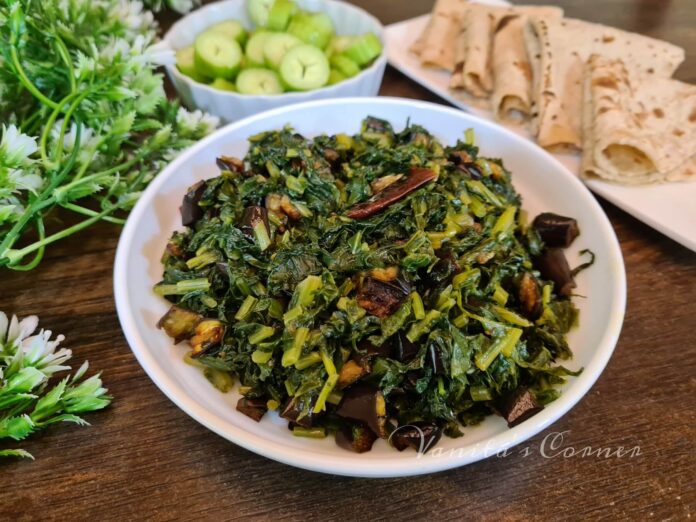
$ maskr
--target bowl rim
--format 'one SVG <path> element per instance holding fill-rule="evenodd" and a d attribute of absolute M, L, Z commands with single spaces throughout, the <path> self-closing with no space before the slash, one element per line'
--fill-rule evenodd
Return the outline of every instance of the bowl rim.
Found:
<path fill-rule="evenodd" d="M 325 93 L 330 93 L 332 89 L 348 88 L 361 82 L 367 76 L 376 73 L 386 65 L 388 56 L 384 34 L 384 26 L 377 18 L 360 7 L 340 0 L 322 0 L 322 3 L 334 4 L 347 9 L 357 12 L 366 19 L 374 23 L 379 28 L 377 36 L 382 44 L 382 52 L 372 63 L 369 67 L 360 71 L 357 75 L 332 85 L 327 85 L 316 89 L 305 91 L 293 91 L 270 95 L 250 95 L 216 89 L 207 84 L 196 81 L 179 71 L 175 64 L 168 63 L 164 65 L 167 74 L 178 81 L 172 82 L 176 90 L 179 90 L 177 82 L 184 82 L 192 89 L 198 89 L 207 93 L 229 99 L 263 101 L 284 99 L 289 103 L 300 102 L 308 96 L 318 92 Z M 224 0 L 206 5 L 191 12 L 174 23 L 163 37 L 161 41 L 174 51 L 179 50 L 171 45 L 171 37 L 172 33 L 185 27 L 193 16 L 203 16 L 205 12 L 220 9 L 227 3 L 237 3 L 244 2 L 244 0 Z"/>
<path fill-rule="evenodd" d="M 430 102 L 391 97 L 351 97 L 312 101 L 281 107 L 253 115 L 223 127 L 183 152 L 158 175 L 144 192 L 129 216 L 118 243 L 113 274 L 115 302 L 120 323 L 129 345 L 140 364 L 159 389 L 183 411 L 210 430 L 244 448 L 263 456 L 295 467 L 331 474 L 359 477 L 392 477 L 417 475 L 442 471 L 470 464 L 501 452 L 537 434 L 564 415 L 583 398 L 599 377 L 610 359 L 620 335 L 626 306 L 626 273 L 619 242 L 608 218 L 599 204 L 582 182 L 545 150 L 502 126 L 456 109 Z M 159 366 L 156 359 L 150 352 L 141 332 L 137 328 L 134 316 L 135 307 L 129 306 L 127 265 L 132 243 L 138 229 L 138 224 L 150 201 L 168 179 L 176 174 L 181 164 L 197 154 L 222 135 L 229 134 L 254 122 L 300 109 L 337 105 L 344 106 L 370 103 L 404 106 L 453 115 L 506 135 L 524 147 L 533 148 L 555 167 L 558 175 L 564 176 L 577 188 L 577 195 L 600 217 L 601 229 L 592 231 L 602 235 L 609 248 L 607 253 L 608 261 L 617 269 L 607 296 L 617 305 L 616 320 L 609 323 L 589 362 L 580 376 L 573 378 L 572 383 L 559 398 L 538 414 L 515 427 L 473 445 L 465 452 L 451 458 L 355 459 L 351 453 L 332 455 L 293 448 L 289 450 L 281 444 L 266 439 L 261 435 L 230 424 L 197 404 L 178 383 Z"/>

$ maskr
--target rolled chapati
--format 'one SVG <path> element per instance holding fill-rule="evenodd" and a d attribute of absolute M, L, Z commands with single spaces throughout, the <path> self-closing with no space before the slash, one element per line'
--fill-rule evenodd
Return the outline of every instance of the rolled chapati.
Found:
<path fill-rule="evenodd" d="M 540 18 L 530 18 L 525 27 L 524 37 L 534 76 L 532 92 L 534 106 L 532 114 L 532 130 L 541 146 L 554 149 L 563 148 L 579 149 L 583 146 L 582 123 L 583 76 L 585 65 L 590 56 L 594 54 L 611 59 L 621 60 L 628 70 L 658 78 L 669 78 L 684 59 L 683 49 L 663 41 L 601 25 L 573 19 L 551 20 Z"/>
<path fill-rule="evenodd" d="M 441 68 L 450 71 L 454 71 L 455 61 L 455 43 L 461 30 L 463 17 L 469 5 L 468 0 L 437 0 L 428 23 L 423 32 L 412 45 L 410 50 L 419 56 L 422 65 Z"/>
<path fill-rule="evenodd" d="M 628 68 L 624 62 L 593 54 L 588 62 L 585 71 L 584 149 L 582 175 L 587 177 L 594 176 L 625 184 L 635 184 L 696 179 L 696 86 L 670 79 L 657 77 Z"/>
<path fill-rule="evenodd" d="M 561 9 L 553 7 L 525 6 L 511 7 L 500 7 L 470 3 L 463 18 L 463 25 L 456 44 L 454 72 L 450 80 L 450 88 L 454 90 L 462 89 L 471 96 L 481 98 L 489 98 L 496 88 L 498 80 L 494 73 L 494 66 L 496 61 L 504 74 L 509 72 L 508 59 L 516 60 L 523 69 L 528 62 L 522 35 L 518 34 L 518 39 L 510 39 L 507 31 L 503 42 L 498 48 L 505 56 L 499 59 L 493 51 L 495 37 L 498 29 L 506 25 L 515 18 L 536 15 L 554 19 L 561 18 L 563 13 Z M 531 79 L 524 83 L 530 85 Z"/>
<path fill-rule="evenodd" d="M 491 97 L 491 106 L 497 119 L 506 123 L 518 123 L 525 120 L 532 114 L 532 86 L 533 76 L 531 60 L 525 47 L 524 30 L 529 17 L 540 18 L 551 20 L 560 20 L 564 14 L 560 8 L 548 7 L 535 7 L 531 6 L 522 10 L 517 8 L 513 9 L 519 14 L 505 16 L 499 23 L 494 36 L 491 61 L 494 81 Z"/>

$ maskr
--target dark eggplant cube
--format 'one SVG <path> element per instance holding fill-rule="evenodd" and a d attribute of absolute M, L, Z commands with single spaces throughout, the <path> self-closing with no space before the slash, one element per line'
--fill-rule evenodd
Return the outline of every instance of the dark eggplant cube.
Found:
<path fill-rule="evenodd" d="M 431 344 L 428 348 L 427 355 L 427 362 L 432 368 L 435 375 L 445 375 L 446 373 L 445 367 L 443 361 L 442 355 L 439 347 L 435 344 Z"/>
<path fill-rule="evenodd" d="M 239 173 L 244 173 L 244 162 L 239 158 L 222 155 L 216 159 L 216 163 L 219 168 L 223 171 L 227 171 Z"/>
<path fill-rule="evenodd" d="M 303 416 L 301 416 L 305 408 L 305 403 L 294 398 L 289 400 L 280 415 L 283 418 L 291 422 L 292 424 L 306 428 L 311 428 L 316 417 L 312 410 L 311 404 L 307 409 L 309 413 Z"/>
<path fill-rule="evenodd" d="M 335 438 L 336 444 L 341 448 L 358 453 L 362 453 L 370 451 L 375 441 L 378 437 L 365 425 L 361 423 L 355 424 L 347 424 L 343 425 L 336 431 Z"/>
<path fill-rule="evenodd" d="M 565 248 L 569 247 L 575 239 L 579 236 L 580 232 L 577 221 L 575 219 L 551 213 L 541 213 L 533 220 L 533 227 L 547 246 Z"/>
<path fill-rule="evenodd" d="M 562 248 L 549 248 L 544 250 L 540 256 L 535 260 L 535 264 L 544 279 L 550 280 L 554 283 L 556 292 L 560 295 L 568 297 L 572 295 L 572 291 L 576 288 L 576 284 Z"/>
<path fill-rule="evenodd" d="M 349 360 L 344 363 L 339 372 L 336 387 L 337 389 L 341 390 L 350 386 L 369 373 L 369 366 L 360 363 L 353 360 Z"/>
<path fill-rule="evenodd" d="M 237 404 L 236 409 L 254 420 L 259 422 L 268 409 L 266 400 L 261 398 L 251 398 L 241 397 Z"/>
<path fill-rule="evenodd" d="M 416 423 L 397 427 L 390 435 L 389 441 L 399 452 L 409 447 L 423 454 L 434 447 L 440 439 L 442 434 L 442 429 L 436 425 L 423 423 Z"/>
<path fill-rule="evenodd" d="M 456 257 L 452 251 L 448 250 L 439 250 L 435 252 L 439 259 L 428 273 L 425 274 L 424 281 L 427 286 L 432 287 L 449 284 L 454 275 L 461 272 L 461 268 Z"/>
<path fill-rule="evenodd" d="M 519 424 L 541 411 L 543 407 L 536 399 L 532 393 L 526 387 L 520 387 L 506 398 L 501 405 L 499 409 L 502 415 L 506 420 L 510 428 Z"/>
<path fill-rule="evenodd" d="M 323 152 L 324 157 L 329 163 L 334 164 L 338 162 L 341 158 L 340 154 L 334 149 L 330 148 L 326 148 Z"/>
<path fill-rule="evenodd" d="M 364 120 L 364 125 L 365 131 L 372 132 L 382 133 L 389 132 L 393 132 L 390 124 L 388 121 L 369 116 Z"/>
<path fill-rule="evenodd" d="M 205 319 L 201 315 L 195 312 L 173 305 L 162 318 L 157 322 L 157 328 L 163 329 L 167 335 L 173 338 L 176 344 L 185 339 L 191 338 L 195 333 L 195 328 Z"/>
<path fill-rule="evenodd" d="M 203 209 L 200 208 L 199 203 L 207 186 L 204 181 L 200 181 L 189 188 L 183 199 L 180 211 L 182 218 L 182 226 L 192 226 L 205 215 L 204 214 Z"/>
<path fill-rule="evenodd" d="M 268 220 L 268 212 L 266 208 L 261 206 L 251 206 L 245 208 L 244 211 L 241 224 L 240 229 L 249 239 L 254 239 L 254 230 L 261 222 L 265 226 L 267 234 L 270 234 L 270 228 Z"/>
<path fill-rule="evenodd" d="M 398 280 L 386 282 L 370 277 L 366 277 L 363 281 L 357 295 L 357 301 L 359 305 L 370 313 L 381 318 L 386 317 L 393 314 L 410 292 L 410 286 L 404 281 Z"/>
<path fill-rule="evenodd" d="M 376 386 L 365 383 L 357 383 L 348 389 L 344 394 L 342 399 L 337 408 L 336 413 L 341 417 L 355 421 L 363 422 L 375 433 L 382 438 L 386 438 L 385 421 L 386 423 L 386 405 L 384 397 L 381 392 Z"/>
<path fill-rule="evenodd" d="M 383 343 L 380 347 L 373 344 L 366 340 L 364 340 L 359 343 L 357 347 L 359 352 L 361 352 L 359 359 L 361 361 L 365 359 L 369 359 L 370 361 L 376 357 L 389 357 L 391 352 L 391 347 L 387 343 Z"/>
<path fill-rule="evenodd" d="M 531 320 L 535 320 L 542 314 L 542 297 L 538 282 L 531 273 L 527 272 L 519 279 L 518 290 L 518 299 L 522 313 L 526 317 Z"/>
<path fill-rule="evenodd" d="M 406 334 L 399 332 L 391 337 L 385 344 L 391 346 L 391 357 L 403 363 L 407 363 L 414 359 L 418 353 L 419 347 L 407 339 Z"/>

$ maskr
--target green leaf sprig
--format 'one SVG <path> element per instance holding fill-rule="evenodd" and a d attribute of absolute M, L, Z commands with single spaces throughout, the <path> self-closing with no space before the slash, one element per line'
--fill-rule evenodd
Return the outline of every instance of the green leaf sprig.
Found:
<path fill-rule="evenodd" d="M 116 0 L 93 2 L 89 0 L 5 0 L 0 6 L 0 187 L 0 265 L 17 270 L 28 270 L 37 266 L 49 244 L 86 228 L 100 220 L 121 224 L 143 190 L 159 171 L 181 151 L 217 127 L 217 119 L 197 111 L 190 113 L 165 97 L 162 74 L 155 72 L 159 65 L 173 62 L 173 52 L 156 43 L 156 26 L 152 13 L 143 9 L 141 3 Z M 47 215 L 58 206 L 81 216 L 82 220 L 58 230 L 47 230 Z"/>
<path fill-rule="evenodd" d="M 87 361 L 71 376 L 65 377 L 56 383 L 52 379 L 58 374 L 71 368 L 65 364 L 72 355 L 71 350 L 58 347 L 64 338 L 61 334 L 52 340 L 50 331 L 41 330 L 38 334 L 32 335 L 38 325 L 38 318 L 32 315 L 20 321 L 14 315 L 10 320 L 4 312 L 0 312 L 0 457 L 22 457 L 33 458 L 31 454 L 21 448 L 4 448 L 6 440 L 20 441 L 47 426 L 60 422 L 71 422 L 80 425 L 89 425 L 80 415 L 105 408 L 111 400 L 102 384 L 99 374 L 83 379 L 89 365 Z"/>

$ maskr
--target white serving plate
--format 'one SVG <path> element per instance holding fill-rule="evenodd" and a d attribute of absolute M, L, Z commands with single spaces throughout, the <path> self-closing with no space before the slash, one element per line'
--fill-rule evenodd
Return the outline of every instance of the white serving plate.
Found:
<path fill-rule="evenodd" d="M 696 181 L 643 186 L 625 186 L 594 179 L 584 181 L 591 190 L 640 220 L 690 249 L 696 252 Z M 495 121 L 492 111 L 472 106 L 465 100 L 448 89 L 450 74 L 446 71 L 422 67 L 417 57 L 408 50 L 426 26 L 429 14 L 386 26 L 385 35 L 389 63 L 410 78 L 455 106 L 485 119 Z M 580 175 L 580 154 L 565 154 L 554 154 L 573 174 Z M 528 130 L 521 127 L 510 127 L 513 131 L 525 138 L 534 141 Z M 505 6 L 510 4 L 502 0 L 478 0 L 478 3 Z"/>
<path fill-rule="evenodd" d="M 180 72 L 175 65 L 166 65 L 165 69 L 178 94 L 189 108 L 197 108 L 218 116 L 225 122 L 231 122 L 269 109 L 312 100 L 357 96 L 376 96 L 379 90 L 387 61 L 385 51 L 372 64 L 357 75 L 336 84 L 305 92 L 290 92 L 277 95 L 245 95 L 234 92 L 223 91 L 195 81 Z M 194 11 L 176 22 L 166 34 L 163 40 L 167 47 L 176 50 L 192 45 L 197 35 L 207 28 L 224 20 L 237 19 L 249 30 L 253 26 L 246 9 L 246 0 L 225 0 L 209 4 Z M 384 42 L 383 26 L 377 19 L 359 7 L 334 0 L 295 0 L 299 7 L 314 12 L 324 12 L 332 19 L 337 35 L 356 35 L 371 31 Z"/>
<path fill-rule="evenodd" d="M 624 267 L 618 242 L 607 217 L 585 186 L 544 150 L 497 125 L 452 108 L 413 100 L 380 97 L 338 99 L 305 103 L 266 112 L 226 126 L 181 154 L 150 184 L 131 213 L 120 239 L 115 262 L 114 281 L 116 305 L 123 331 L 137 359 L 156 385 L 178 406 L 203 425 L 240 446 L 286 464 L 317 471 L 350 476 L 386 477 L 422 474 L 461 466 L 487 457 L 528 439 L 553 423 L 577 403 L 596 381 L 612 354 L 624 317 L 626 286 Z M 585 368 L 578 378 L 570 378 L 561 397 L 539 414 L 510 430 L 500 417 L 491 417 L 478 426 L 464 429 L 465 436 L 456 440 L 443 437 L 436 449 L 419 458 L 414 451 L 397 452 L 380 439 L 371 452 L 357 455 L 337 447 L 332 438 L 317 440 L 293 437 L 283 420 L 269 413 L 259 424 L 234 409 L 239 393 L 220 394 L 198 371 L 181 360 L 187 348 L 173 345 L 170 339 L 154 326 L 169 306 L 151 290 L 162 274 L 160 258 L 171 232 L 182 227 L 178 207 L 188 187 L 197 181 L 219 175 L 214 158 L 221 154 L 242 157 L 248 149 L 246 138 L 258 132 L 280 128 L 289 123 L 304 136 L 339 132 L 356 133 L 367 114 L 392 121 L 398 131 L 408 120 L 432 130 L 443 142 L 454 143 L 468 127 L 474 129 L 483 154 L 502 158 L 513 174 L 514 184 L 524 199 L 524 206 L 532 216 L 545 209 L 576 217 L 583 232 L 568 252 L 570 265 L 579 264 L 578 252 L 586 247 L 597 253 L 596 265 L 578 275 L 578 306 L 580 310 L 580 326 L 569 334 L 569 342 L 576 356 L 566 364 L 572 369 Z"/>

